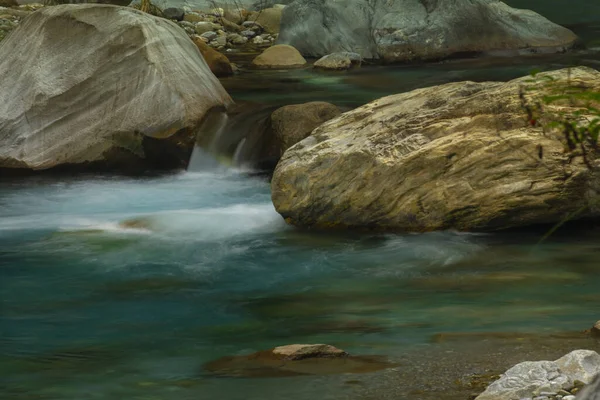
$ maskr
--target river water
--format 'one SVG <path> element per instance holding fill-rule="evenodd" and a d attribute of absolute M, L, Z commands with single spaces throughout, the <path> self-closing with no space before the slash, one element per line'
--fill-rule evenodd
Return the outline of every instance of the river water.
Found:
<path fill-rule="evenodd" d="M 202 170 L 147 177 L 93 176 L 38 176 L 1 180 L 0 195 L 0 390 L 6 399 L 161 399 L 464 399 L 481 388 L 468 380 L 498 372 L 520 360 L 558 357 L 573 348 L 600 348 L 600 344 L 581 333 L 600 318 L 599 228 L 570 226 L 543 240 L 546 229 L 485 235 L 450 232 L 422 234 L 323 234 L 289 228 L 271 206 L 268 181 L 241 169 L 213 167 Z M 598 65 L 598 53 L 589 51 L 562 56 L 510 59 L 473 59 L 421 66 L 389 67 L 370 66 L 346 75 L 317 74 L 309 70 L 260 73 L 246 72 L 224 83 L 236 100 L 278 105 L 311 100 L 329 100 L 343 107 L 353 107 L 380 96 L 422 86 L 456 80 L 508 79 L 538 68 L 546 69 L 577 64 Z M 357 355 L 381 355 L 394 364 L 392 368 L 368 374 L 344 374 L 257 378 L 216 376 L 205 369 L 206 363 L 224 356 L 242 355 L 290 343 L 330 343 Z"/>

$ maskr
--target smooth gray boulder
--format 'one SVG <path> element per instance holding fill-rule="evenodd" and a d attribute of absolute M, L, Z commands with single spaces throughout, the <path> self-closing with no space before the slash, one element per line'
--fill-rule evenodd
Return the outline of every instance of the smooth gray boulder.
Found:
<path fill-rule="evenodd" d="M 129 8 L 90 4 L 86 5 L 64 5 L 44 8 L 32 14 L 9 37 L 0 43 L 0 168 L 18 168 L 41 170 L 67 164 L 148 162 L 163 167 L 184 167 L 191 152 L 197 130 L 209 109 L 227 107 L 231 99 L 209 68 L 195 45 L 175 23 Z"/>
<path fill-rule="evenodd" d="M 283 10 L 279 39 L 278 43 L 293 45 L 305 56 L 319 57 L 336 52 L 355 52 L 368 59 L 382 59 L 387 62 L 439 59 L 462 53 L 470 53 L 518 51 L 563 51 L 573 45 L 578 37 L 569 30 L 553 23 L 535 12 L 515 9 L 498 0 L 391 0 L 296 0 Z"/>

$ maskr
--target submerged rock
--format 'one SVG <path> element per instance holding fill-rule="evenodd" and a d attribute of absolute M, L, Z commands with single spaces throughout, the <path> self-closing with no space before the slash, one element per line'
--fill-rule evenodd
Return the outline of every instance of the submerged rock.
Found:
<path fill-rule="evenodd" d="M 298 51 L 294 47 L 286 45 L 276 45 L 267 49 L 252 61 L 252 65 L 257 68 L 296 68 L 304 66 L 307 62 Z"/>
<path fill-rule="evenodd" d="M 315 62 L 314 67 L 319 69 L 336 70 L 345 70 L 350 68 L 353 66 L 361 66 L 362 58 L 358 53 L 344 52 L 334 53 L 328 55 L 321 58 Z"/>
<path fill-rule="evenodd" d="M 590 383 L 600 372 L 600 355 L 594 351 L 584 350 L 576 350 L 556 361 L 523 362 L 506 371 L 499 379 L 491 384 L 476 400 L 516 400 L 541 396 L 553 398 L 556 394 L 567 393 L 579 384 Z"/>
<path fill-rule="evenodd" d="M 271 123 L 273 134 L 279 150 L 279 158 L 288 149 L 297 143 L 309 136 L 313 130 L 323 123 L 341 114 L 340 110 L 334 105 L 324 102 L 311 102 L 303 104 L 283 106 L 272 113 L 271 118 Z"/>
<path fill-rule="evenodd" d="M 318 375 L 348 373 L 367 373 L 395 366 L 379 357 L 371 356 L 352 356 L 341 350 L 329 345 L 321 344 L 296 344 L 281 347 L 244 356 L 225 357 L 209 363 L 204 367 L 208 371 L 218 375 L 238 377 L 279 377 L 311 374 Z"/>
<path fill-rule="evenodd" d="M 63 165 L 93 164 L 123 169 L 139 163 L 158 168 L 178 168 L 186 166 L 195 141 L 196 129 L 211 108 L 227 106 L 232 100 L 212 73 L 194 44 L 175 23 L 133 9 L 107 5 L 88 4 L 84 5 L 63 5 L 45 8 L 31 14 L 0 46 L 0 146 L 0 168 L 20 168 L 41 170 Z"/>
<path fill-rule="evenodd" d="M 449 0 L 439 1 L 405 0 L 390 1 L 386 0 L 296 0 L 283 10 L 279 43 L 295 46 L 304 56 L 319 57 L 335 52 L 346 51 L 355 52 L 368 59 L 382 59 L 388 62 L 437 59 L 451 56 L 455 54 L 521 50 L 536 51 L 561 51 L 573 45 L 577 38 L 571 31 L 553 23 L 533 11 L 514 9 L 497 0 Z"/>
<path fill-rule="evenodd" d="M 404 231 L 427 231 L 449 229 L 489 231 L 536 224 L 555 223 L 576 212 L 580 218 L 600 215 L 597 205 L 600 182 L 595 171 L 588 168 L 580 157 L 572 158 L 565 154 L 561 137 L 527 125 L 519 94 L 520 88 L 532 79 L 526 77 L 508 82 L 462 82 L 421 89 L 380 99 L 346 113 L 319 126 L 310 136 L 287 151 L 279 162 L 272 180 L 272 199 L 277 210 L 288 222 L 298 226 L 321 228 L 362 228 Z M 596 91 L 600 90 L 600 72 L 589 68 L 578 68 L 547 73 L 543 76 Z M 570 112 L 566 104 L 561 111 Z M 538 157 L 543 148 L 543 158 Z"/>

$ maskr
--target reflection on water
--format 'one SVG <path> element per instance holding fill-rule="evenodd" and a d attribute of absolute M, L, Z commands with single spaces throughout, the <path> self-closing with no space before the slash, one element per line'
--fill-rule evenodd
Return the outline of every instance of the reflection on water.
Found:
<path fill-rule="evenodd" d="M 408 91 L 419 88 L 459 81 L 504 81 L 528 75 L 532 72 L 558 69 L 581 65 L 600 69 L 600 16 L 594 21 L 588 22 L 580 18 L 579 23 L 569 27 L 581 38 L 580 48 L 563 54 L 535 54 L 517 57 L 509 54 L 503 57 L 482 56 L 433 62 L 424 64 L 372 65 L 365 63 L 364 67 L 342 72 L 332 72 L 313 70 L 310 66 L 297 70 L 275 70 L 257 71 L 244 68 L 255 55 L 227 55 L 235 62 L 243 66 L 239 75 L 221 80 L 223 85 L 236 101 L 242 100 L 275 105 L 295 104 L 311 101 L 328 101 L 343 108 L 356 107 L 384 96 Z M 581 7 L 571 7 L 581 15 L 597 15 L 587 10 L 587 4 L 585 10 Z M 548 1 L 544 0 L 538 7 L 548 8 Z M 563 9 L 561 15 L 566 16 Z"/>
<path fill-rule="evenodd" d="M 270 204 L 268 183 L 232 170 L 138 179 L 109 178 L 28 178 L 0 186 L 0 327 L 0 389 L 12 399 L 110 399 L 121 398 L 148 399 L 264 399 L 265 394 L 293 399 L 394 398 L 392 394 L 415 392 L 422 398 L 444 391 L 451 398 L 465 398 L 470 386 L 454 383 L 468 374 L 506 366 L 521 354 L 536 358 L 597 344 L 579 333 L 597 319 L 600 278 L 597 268 L 600 232 L 565 233 L 537 246 L 540 233 L 479 235 L 445 232 L 420 235 L 334 235 L 294 230 L 286 226 Z M 379 355 L 398 366 L 369 374 L 300 376 L 268 379 L 216 378 L 202 366 L 223 356 L 236 356 L 295 342 L 330 343 L 358 355 Z M 413 369 L 406 368 L 407 363 L 431 374 L 429 388 Z M 464 369 L 451 368 L 457 357 L 464 361 Z M 520 354 L 508 350 L 519 345 Z"/>

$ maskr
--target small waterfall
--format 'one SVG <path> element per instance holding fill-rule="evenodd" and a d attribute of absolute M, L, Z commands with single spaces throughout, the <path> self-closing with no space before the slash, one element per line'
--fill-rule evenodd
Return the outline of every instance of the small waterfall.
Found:
<path fill-rule="evenodd" d="M 188 171 L 200 171 L 218 169 L 224 165 L 231 164 L 227 161 L 227 157 L 219 147 L 221 137 L 225 134 L 227 125 L 229 118 L 225 111 L 211 111 L 204 120 L 197 134 L 197 141 L 189 161 L 188 167 Z"/>
<path fill-rule="evenodd" d="M 246 138 L 243 138 L 238 144 L 234 153 L 233 160 L 233 165 L 238 166 L 243 166 L 243 163 L 241 159 L 241 155 L 244 148 L 246 142 Z"/>
<path fill-rule="evenodd" d="M 230 116 L 221 110 L 213 110 L 207 116 L 198 131 L 197 140 L 188 165 L 188 171 L 201 171 L 218 169 L 226 167 L 246 167 L 254 169 L 273 169 L 279 156 L 275 150 L 270 125 L 270 116 L 276 107 L 268 107 L 244 104 L 238 110 L 243 107 L 242 111 L 233 111 Z"/>

